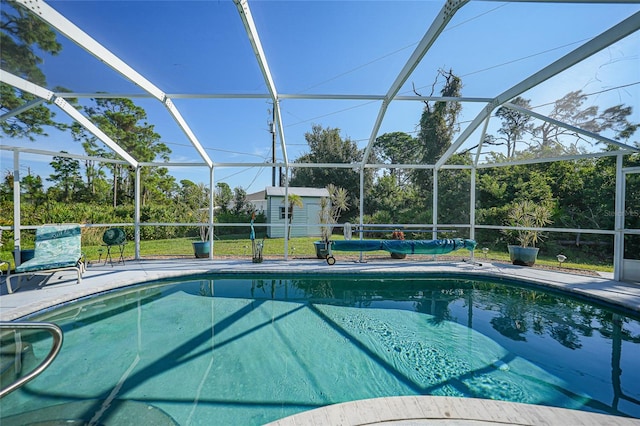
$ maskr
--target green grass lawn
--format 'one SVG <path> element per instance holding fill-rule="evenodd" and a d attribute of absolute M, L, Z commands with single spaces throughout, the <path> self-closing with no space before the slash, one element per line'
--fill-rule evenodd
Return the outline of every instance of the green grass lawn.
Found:
<path fill-rule="evenodd" d="M 191 243 L 198 240 L 191 238 L 177 238 L 173 239 L 140 241 L 140 257 L 172 257 L 195 256 Z M 252 258 L 252 244 L 250 239 L 246 238 L 214 240 L 213 256 L 245 257 Z M 297 257 L 315 257 L 315 250 L 313 242 L 318 240 L 317 236 L 305 238 L 292 238 L 289 243 L 289 254 Z M 281 256 L 284 252 L 284 238 L 264 239 L 263 256 Z M 106 254 L 106 247 L 99 245 L 93 245 L 83 244 L 82 251 L 89 262 L 103 261 Z M 0 260 L 10 262 L 12 270 L 15 267 L 12 252 L 5 249 L 0 252 Z M 135 246 L 130 240 L 125 246 L 124 251 L 125 258 L 134 258 Z M 115 247 L 112 251 L 112 257 L 114 257 Z"/>
<path fill-rule="evenodd" d="M 140 241 L 140 257 L 194 257 L 192 242 L 197 240 L 190 238 L 174 238 L 176 239 Z M 251 245 L 251 240 L 247 238 L 235 238 L 231 237 L 227 239 L 218 239 L 214 241 L 213 255 L 223 257 L 245 257 L 249 260 L 252 256 Z M 296 258 L 316 258 L 315 249 L 313 242 L 318 241 L 318 237 L 297 237 L 291 239 L 288 246 L 289 256 Z M 264 239 L 263 255 L 267 257 L 284 257 L 284 238 Z M 613 265 L 572 262 L 569 258 L 561 267 L 571 269 L 613 272 Z M 83 245 L 83 251 L 89 262 L 105 261 L 106 247 L 99 245 Z M 492 250 L 486 256 L 487 261 L 509 262 L 509 256 L 505 246 L 504 251 Z M 548 256 L 541 252 L 535 265 L 556 267 L 560 265 L 553 254 Z M 5 249 L 0 252 L 0 260 L 10 262 L 12 270 L 14 266 L 12 253 Z M 135 248 L 133 242 L 128 242 L 124 251 L 125 258 L 133 258 Z M 469 253 L 465 248 L 444 256 L 454 258 L 469 257 Z M 366 257 L 389 256 L 389 252 L 381 251 L 364 253 Z M 358 252 L 339 252 L 335 254 L 338 260 L 342 257 L 358 255 Z M 486 258 L 479 248 L 475 254 L 476 260 L 481 261 Z M 411 255 L 407 258 L 421 259 L 430 257 L 429 255 Z M 342 239 L 342 236 L 334 236 L 338 239 Z M 4 271 L 7 267 L 2 267 Z"/>
<path fill-rule="evenodd" d="M 605 272 L 613 272 L 613 265 L 605 264 L 592 264 L 580 262 L 573 262 L 569 259 L 562 263 L 562 268 Z M 547 255 L 541 251 L 538 256 L 535 265 L 542 266 L 559 267 L 559 263 L 555 256 L 556 255 Z M 504 252 L 496 251 L 490 251 L 487 255 L 487 260 L 491 261 L 510 262 L 509 254 L 505 248 Z M 478 247 L 475 254 L 476 260 L 481 261 L 485 259 L 484 255 Z"/>

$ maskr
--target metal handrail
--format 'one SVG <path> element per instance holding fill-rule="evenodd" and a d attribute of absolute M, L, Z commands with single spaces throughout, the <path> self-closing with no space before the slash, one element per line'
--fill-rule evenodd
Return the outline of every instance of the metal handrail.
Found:
<path fill-rule="evenodd" d="M 38 376 L 51 364 L 61 349 L 63 341 L 63 332 L 56 324 L 43 322 L 0 322 L 0 330 L 46 330 L 53 336 L 53 344 L 49 353 L 41 363 L 32 371 L 28 374 L 20 378 L 5 388 L 0 389 L 0 398 L 2 398 Z"/>

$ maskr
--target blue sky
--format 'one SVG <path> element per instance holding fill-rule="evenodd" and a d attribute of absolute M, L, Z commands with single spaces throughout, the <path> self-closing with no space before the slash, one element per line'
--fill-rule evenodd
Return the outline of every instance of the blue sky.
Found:
<path fill-rule="evenodd" d="M 248 1 L 279 94 L 322 94 L 326 95 L 385 94 L 442 7 L 442 1 Z M 235 5 L 230 0 L 208 1 L 75 1 L 48 1 L 50 5 L 168 94 L 266 94 L 267 90 Z M 438 69 L 451 69 L 464 81 L 463 97 L 494 97 L 603 31 L 640 10 L 640 4 L 595 4 L 509 3 L 474 1 L 460 9 L 398 94 L 412 95 L 414 86 L 420 94 L 429 95 Z M 175 104 L 215 163 L 265 162 L 271 159 L 271 136 L 268 130 L 271 105 L 267 99 L 174 99 Z M 595 94 L 588 101 L 603 108 L 621 103 L 635 107 L 633 120 L 640 123 L 640 36 L 638 32 L 524 94 L 541 113 L 549 113 L 549 104 L 573 89 Z M 313 124 L 340 129 L 342 137 L 356 141 L 361 148 L 367 145 L 380 105 L 380 101 L 285 100 L 281 104 L 284 133 L 290 161 L 308 151 L 304 136 Z M 76 45 L 60 35 L 63 51 L 57 57 L 46 57 L 43 66 L 49 88 L 63 86 L 75 92 L 143 93 L 140 89 Z M 159 101 L 137 97 L 133 101 L 147 110 L 150 121 L 172 151 L 172 162 L 200 162 L 199 155 Z M 223 167 L 215 171 L 215 178 L 254 193 L 271 184 L 270 168 Z M 379 133 L 401 131 L 414 134 L 423 108 L 422 102 L 396 101 L 391 104 Z M 82 148 L 67 135 L 51 129 L 49 137 L 33 142 L 2 138 L 2 144 L 81 153 Z M 170 168 L 177 180 L 187 178 L 197 182 L 208 182 L 207 168 Z M 28 168 L 47 177 L 49 159 L 24 154 L 23 175 Z M 464 103 L 461 122 L 472 120 L 486 104 Z M 2 173 L 11 168 L 11 154 L 1 151 Z M 283 159 L 278 140 L 277 159 Z M 62 120 L 66 114 L 52 107 Z"/>

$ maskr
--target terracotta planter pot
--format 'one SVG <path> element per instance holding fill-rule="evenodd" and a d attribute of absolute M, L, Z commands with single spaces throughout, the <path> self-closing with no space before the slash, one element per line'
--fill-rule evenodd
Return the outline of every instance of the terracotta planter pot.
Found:
<path fill-rule="evenodd" d="M 403 241 L 404 239 L 404 234 L 405 233 L 400 230 L 395 230 L 392 234 L 392 239 L 394 240 L 398 240 Z M 405 253 L 401 253 L 391 252 L 391 257 L 394 259 L 402 259 L 406 258 L 406 254 Z"/>

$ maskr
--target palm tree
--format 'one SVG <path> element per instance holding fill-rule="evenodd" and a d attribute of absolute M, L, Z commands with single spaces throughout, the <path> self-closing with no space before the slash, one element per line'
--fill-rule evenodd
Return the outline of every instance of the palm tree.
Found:
<path fill-rule="evenodd" d="M 291 226 L 293 217 L 294 207 L 304 208 L 303 202 L 302 198 L 298 195 L 289 193 L 288 195 L 289 205 L 289 224 L 287 237 L 287 241 L 289 241 L 291 236 Z M 284 199 L 283 202 L 284 204 Z"/>

